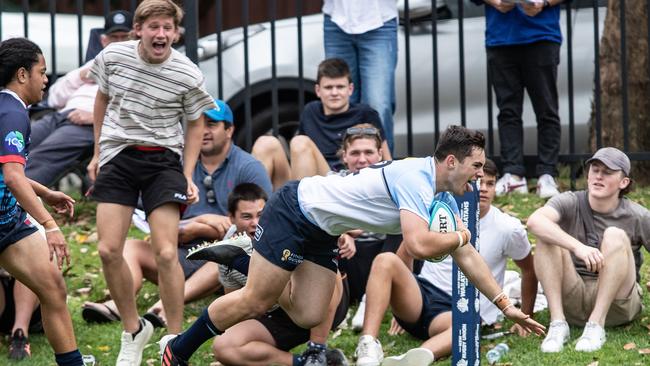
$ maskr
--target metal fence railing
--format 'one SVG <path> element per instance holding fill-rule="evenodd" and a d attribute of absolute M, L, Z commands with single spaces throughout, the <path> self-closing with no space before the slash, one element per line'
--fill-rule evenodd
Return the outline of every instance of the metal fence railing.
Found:
<path fill-rule="evenodd" d="M 214 96 L 229 101 L 235 114 L 238 144 L 250 148 L 256 137 L 266 132 L 291 138 L 304 104 L 316 98 L 312 87 L 317 64 L 323 58 L 322 39 L 322 15 L 304 15 L 303 1 L 293 0 L 294 18 L 278 19 L 278 0 L 266 0 L 266 23 L 250 24 L 251 1 L 215 0 L 211 2 L 185 1 L 184 52 L 204 70 L 208 89 Z M 496 110 L 486 67 L 483 35 L 485 24 L 482 7 L 473 5 L 467 0 L 447 0 L 443 9 L 440 1 L 432 0 L 428 12 L 422 12 L 422 2 L 417 2 L 418 9 L 411 9 L 405 0 L 400 19 L 400 53 L 397 73 L 396 156 L 429 154 L 441 131 L 450 123 L 459 123 L 486 131 L 489 156 L 498 155 L 498 135 L 494 117 Z M 593 128 L 596 146 L 603 145 L 602 100 L 599 59 L 606 0 L 575 0 L 562 5 L 562 28 L 564 39 L 559 75 L 560 105 L 563 134 L 560 161 L 571 164 L 574 179 L 577 165 L 591 153 L 588 143 L 592 105 L 594 109 Z M 83 63 L 88 27 L 102 27 L 103 18 L 83 15 L 85 1 L 75 0 L 75 15 L 57 13 L 57 0 L 47 0 L 47 13 L 31 11 L 28 0 L 14 1 L 0 0 L 0 38 L 11 36 L 26 36 L 42 42 L 53 77 Z M 626 0 L 621 0 L 620 24 L 621 40 L 621 61 L 623 148 L 633 160 L 650 160 L 650 151 L 630 151 L 628 76 L 625 9 Z M 241 28 L 223 30 L 223 6 L 230 1 L 241 4 Z M 200 7 L 207 3 L 215 9 L 214 34 L 199 38 Z M 535 121 L 531 107 L 527 104 L 525 118 L 525 146 L 535 146 Z M 74 25 L 74 36 L 59 27 L 62 23 Z M 50 25 L 46 31 L 32 29 L 43 21 Z M 103 0 L 104 15 L 111 11 L 111 1 Z M 20 6 L 18 12 L 5 11 L 9 3 Z M 129 0 L 129 10 L 134 11 L 138 1 Z M 534 158 L 536 152 L 527 150 L 527 158 Z"/>

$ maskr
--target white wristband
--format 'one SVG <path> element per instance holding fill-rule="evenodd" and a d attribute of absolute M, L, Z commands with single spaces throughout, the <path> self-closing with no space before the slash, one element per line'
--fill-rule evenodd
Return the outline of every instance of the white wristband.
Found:
<path fill-rule="evenodd" d="M 61 231 L 59 227 L 58 226 L 53 228 L 47 229 L 45 229 L 45 233 L 49 233 L 59 231 Z"/>
<path fill-rule="evenodd" d="M 464 242 L 462 234 L 460 231 L 455 231 L 456 235 L 457 234 L 459 241 L 457 249 L 463 246 Z"/>

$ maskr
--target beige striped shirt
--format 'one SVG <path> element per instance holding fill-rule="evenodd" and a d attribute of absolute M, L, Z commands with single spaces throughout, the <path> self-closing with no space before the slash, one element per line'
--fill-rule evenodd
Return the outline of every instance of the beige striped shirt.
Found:
<path fill-rule="evenodd" d="M 184 142 L 182 120 L 192 121 L 198 119 L 203 111 L 214 107 L 213 99 L 205 90 L 203 75 L 196 65 L 181 53 L 173 49 L 169 58 L 161 64 L 150 64 L 140 58 L 138 51 L 139 40 L 109 44 L 95 59 L 89 75 L 97 82 L 100 91 L 108 96 L 109 100 L 100 135 L 100 166 L 109 161 L 127 146 L 134 145 L 161 146 L 169 149 L 181 156 Z"/>

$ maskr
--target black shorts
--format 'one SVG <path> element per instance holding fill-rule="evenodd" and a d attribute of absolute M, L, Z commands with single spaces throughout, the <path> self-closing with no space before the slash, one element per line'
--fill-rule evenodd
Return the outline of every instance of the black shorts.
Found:
<path fill-rule="evenodd" d="M 0 286 L 2 286 L 2 291 L 4 291 L 5 301 L 5 308 L 0 317 L 0 332 L 6 334 L 10 334 L 15 321 L 15 301 L 13 293 L 13 289 L 15 284 L 15 279 L 12 277 L 0 276 Z M 40 304 L 34 311 L 31 318 L 29 326 L 29 333 L 43 332 L 41 315 Z"/>
<path fill-rule="evenodd" d="M 27 217 L 26 213 L 20 206 L 16 206 L 18 210 L 16 214 L 18 218 L 15 222 L 0 226 L 0 253 L 5 250 L 8 246 L 13 244 L 26 237 L 38 231 L 38 230 Z"/>
<path fill-rule="evenodd" d="M 288 351 L 297 346 L 306 343 L 310 338 L 310 330 L 302 328 L 295 324 L 288 315 L 282 308 L 278 307 L 277 309 L 267 313 L 260 317 L 256 318 L 271 334 L 276 344 L 276 348 L 284 351 Z M 349 305 L 349 298 L 346 284 L 344 279 L 344 289 L 341 300 L 337 308 L 331 329 L 334 330 L 339 324 L 345 320 Z"/>
<path fill-rule="evenodd" d="M 419 319 L 414 323 L 408 323 L 394 316 L 399 325 L 411 335 L 422 340 L 427 340 L 430 338 L 429 333 L 429 327 L 433 319 L 439 315 L 445 312 L 451 311 L 451 296 L 436 287 L 428 281 L 424 279 L 414 275 L 420 289 L 422 300 L 422 309 Z"/>
<path fill-rule="evenodd" d="M 293 181 L 288 183 L 272 195 L 265 207 L 257 227 L 253 242 L 254 249 L 272 263 L 285 270 L 292 271 L 305 260 L 315 263 L 336 272 L 338 264 L 337 258 L 338 254 L 337 237 L 330 235 L 308 220 L 302 212 L 299 206 L 297 194 L 298 181 Z"/>
<path fill-rule="evenodd" d="M 95 182 L 92 198 L 99 202 L 119 204 L 132 207 L 137 207 L 139 195 L 142 195 L 143 208 L 147 216 L 156 208 L 167 203 L 177 203 L 184 206 L 187 202 L 187 181 L 183 173 L 179 156 L 169 149 L 148 151 L 139 150 L 135 147 L 128 147 L 108 162 L 102 166 Z"/>

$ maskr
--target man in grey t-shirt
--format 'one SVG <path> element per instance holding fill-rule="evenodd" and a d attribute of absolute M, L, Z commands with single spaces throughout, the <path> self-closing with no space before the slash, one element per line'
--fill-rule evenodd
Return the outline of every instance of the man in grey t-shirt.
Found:
<path fill-rule="evenodd" d="M 623 196 L 630 190 L 630 159 L 617 148 L 606 147 L 599 150 L 587 162 L 587 191 L 567 192 L 554 197 L 543 207 L 534 212 L 528 220 L 529 231 L 537 237 L 535 264 L 537 275 L 543 287 L 548 300 L 551 318 L 548 333 L 541 346 L 542 352 L 560 352 L 569 337 L 568 322 L 585 328 L 575 347 L 577 351 L 591 352 L 600 349 L 606 340 L 604 326 L 613 326 L 628 323 L 638 316 L 642 309 L 641 288 L 638 283 L 641 260 L 640 247 L 650 248 L 650 212 L 640 205 L 629 200 Z"/>

